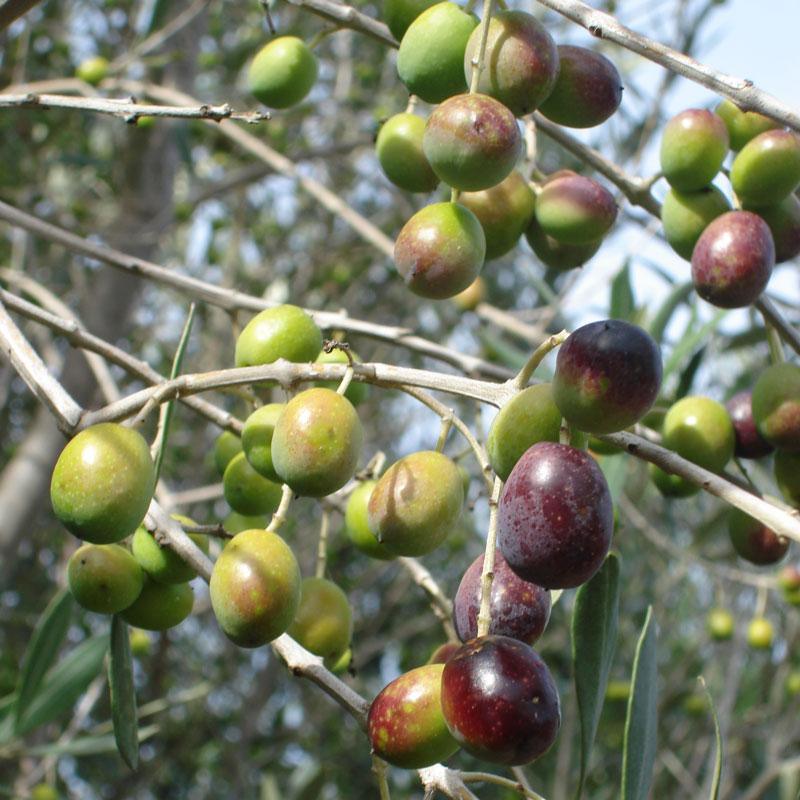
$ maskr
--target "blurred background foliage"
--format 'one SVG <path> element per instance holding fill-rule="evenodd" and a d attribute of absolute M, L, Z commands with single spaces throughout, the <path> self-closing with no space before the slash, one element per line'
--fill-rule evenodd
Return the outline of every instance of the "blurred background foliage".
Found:
<path fill-rule="evenodd" d="M 681 287 L 689 271 L 660 241 L 659 225 L 628 205 L 616 230 L 591 263 L 573 274 L 545 270 L 524 242 L 511 254 L 485 266 L 486 303 L 467 313 L 449 302 L 418 301 L 401 285 L 389 261 L 285 177 L 274 174 L 205 123 L 161 120 L 132 126 L 107 117 L 64 111 L 4 111 L 0 116 L 2 198 L 62 226 L 215 283 L 259 296 L 414 329 L 429 339 L 516 369 L 539 335 L 610 315 L 659 329 L 667 373 L 660 407 L 686 394 L 703 393 L 720 400 L 751 383 L 768 354 L 761 321 L 743 311 L 718 318 Z M 129 774 L 109 741 L 109 704 L 101 665 L 93 651 L 81 656 L 69 693 L 20 739 L 1 724 L 9 704 L 0 699 L 0 794 L 24 797 L 42 780 L 57 786 L 58 796 L 80 798 L 356 798 L 376 796 L 367 741 L 353 720 L 309 684 L 291 677 L 267 649 L 239 651 L 218 631 L 205 586 L 197 579 L 194 615 L 174 631 L 152 636 L 136 657 L 137 700 L 149 730 L 139 770 Z M 797 793 L 798 697 L 786 687 L 798 664 L 798 610 L 747 582 L 757 569 L 736 561 L 726 536 L 723 504 L 709 496 L 666 502 L 649 483 L 644 463 L 614 454 L 601 460 L 619 505 L 615 546 L 622 558 L 621 631 L 611 676 L 620 695 L 630 675 L 635 643 L 648 605 L 653 605 L 659 631 L 659 749 L 652 798 L 707 797 L 713 746 L 713 724 L 696 679 L 703 674 L 718 710 L 727 752 L 722 797 L 790 799 Z M 270 34 L 259 2 L 46 1 L 0 35 L 0 80 L 3 86 L 68 78 L 89 55 L 104 55 L 128 78 L 179 87 L 205 102 L 257 107 L 243 91 L 242 68 Z M 371 147 L 381 120 L 404 109 L 408 97 L 395 72 L 393 52 L 365 36 L 343 29 L 317 46 L 321 78 L 306 102 L 249 130 L 327 186 L 391 237 L 427 198 L 403 194 L 383 178 Z M 178 293 L 114 273 L 50 243 L 4 226 L 0 234 L 0 266 L 33 279 L 62 300 L 93 330 L 167 374 L 189 305 Z M 355 613 L 352 674 L 345 679 L 369 698 L 400 671 L 423 663 L 445 636 L 422 591 L 399 564 L 369 561 L 338 534 L 332 540 L 328 574 L 346 590 Z M 38 483 L 11 486 L 25 511 L 12 525 L 0 520 L 0 698 L 12 695 L 35 622 L 64 580 L 64 565 L 77 544 L 54 520 L 45 495 L 51 459 Z M 655 82 L 638 57 L 595 41 L 616 63 L 626 82 L 622 108 L 612 121 L 580 137 L 634 174 L 642 174 L 677 82 L 666 76 Z M 575 786 L 578 743 L 569 636 L 573 592 L 564 594 L 538 647 L 560 685 L 563 729 L 552 751 L 525 771 L 534 787 L 551 800 L 568 797 Z M 701 44 L 727 12 L 725 2 L 619 0 L 602 4 L 626 24 L 703 57 Z M 367 432 L 365 459 L 380 449 L 392 459 L 435 444 L 440 421 L 406 396 L 373 389 L 358 411 Z M 210 455 L 218 431 L 184 407 L 177 407 L 162 476 L 174 497 L 218 481 Z M 488 501 L 471 455 L 460 460 L 473 474 L 465 518 L 444 546 L 422 561 L 452 597 L 464 569 L 482 549 Z M 6 362 L 0 365 L 0 487 L 23 448 L 44 424 L 34 399 Z M 183 370 L 197 372 L 232 365 L 235 330 L 245 321 L 200 305 Z M 625 703 L 613 695 L 603 712 L 586 796 L 601 800 L 618 796 Z M 312 571 L 321 512 L 317 502 L 295 501 L 285 533 L 307 575 Z M 66 343 L 29 323 L 24 329 L 52 369 L 79 384 L 85 405 L 95 392 Z M 452 371 L 449 367 L 402 348 L 356 336 L 347 338 L 362 359 Z M 56 670 L 89 637 L 107 635 L 108 620 L 74 609 Z M 326 23 L 286 3 L 269 5 L 277 31 L 312 38 Z M 773 648 L 760 652 L 747 648 L 744 629 L 760 601 L 777 632 Z M 732 642 L 712 643 L 705 626 L 706 613 L 716 604 L 731 608 L 738 622 Z M 577 160 L 540 135 L 536 149 L 540 170 L 583 169 Z M 229 511 L 212 487 L 211 498 L 180 505 L 198 523 L 222 520 Z M 192 19 L 159 47 L 140 57 L 136 47 L 190 7 Z M 457 400 L 453 406 L 478 434 L 486 431 L 494 412 Z M 589 36 L 551 14 L 543 15 L 557 41 L 588 44 Z M 391 770 L 393 798 L 422 796 L 416 774 Z M 492 306 L 526 325 L 530 340 L 497 323 Z M 210 398 L 244 418 L 247 403 L 233 392 Z M 776 495 L 768 465 L 750 471 L 763 489 Z M 111 368 L 123 395 L 142 387 L 129 376 Z M 486 767 L 462 752 L 448 762 L 462 770 Z M 480 787 L 481 798 L 511 797 L 496 787 Z M 461 456 L 464 444 L 453 433 L 446 451 Z M 366 14 L 381 16 L 375 3 L 357 3 Z M 79 752 L 85 739 L 93 739 L 95 752 Z M 0 282 L 18 292 L 8 274 Z"/>

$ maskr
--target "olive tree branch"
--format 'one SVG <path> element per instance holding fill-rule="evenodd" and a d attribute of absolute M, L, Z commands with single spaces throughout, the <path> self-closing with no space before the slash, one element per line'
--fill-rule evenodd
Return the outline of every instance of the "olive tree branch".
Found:
<path fill-rule="evenodd" d="M 602 175 L 615 185 L 632 205 L 641 207 L 660 219 L 661 205 L 652 195 L 650 182 L 638 177 L 630 176 L 620 167 L 593 148 L 584 144 L 561 127 L 549 121 L 536 111 L 533 116 L 538 129 L 551 139 Z"/>
<path fill-rule="evenodd" d="M 7 0 L 0 8 L 0 32 L 11 25 L 14 21 L 26 13 L 33 7 L 41 2 L 41 0 Z"/>
<path fill-rule="evenodd" d="M 757 88 L 752 81 L 736 77 L 714 69 L 688 56 L 636 32 L 625 26 L 609 14 L 591 7 L 580 0 L 536 0 L 542 5 L 555 11 L 588 30 L 593 36 L 613 42 L 671 71 L 730 99 L 743 110 L 759 112 L 800 132 L 800 113 L 777 98 Z"/>
<path fill-rule="evenodd" d="M 497 532 L 497 516 L 500 497 L 503 485 L 503 481 L 496 476 L 494 482 L 489 503 L 490 507 L 489 527 L 486 540 L 481 576 L 481 588 L 479 612 L 477 619 L 477 633 L 478 637 L 488 635 L 491 621 L 491 590 L 494 577 L 494 568 Z"/>
<path fill-rule="evenodd" d="M 1 299 L 0 302 L 0 348 L 17 372 L 40 402 L 48 408 L 55 418 L 59 429 L 66 431 L 74 429 L 83 414 L 83 409 L 50 373 L 42 360 L 13 321 Z"/>
<path fill-rule="evenodd" d="M 97 243 L 66 230 L 0 201 L 0 219 L 48 240 L 61 245 L 72 251 L 122 270 L 170 287 L 188 296 L 230 312 L 243 310 L 256 312 L 277 304 L 231 289 L 226 289 L 123 252 L 109 246 Z M 378 324 L 349 317 L 346 313 L 306 310 L 320 327 L 327 329 L 340 329 L 404 347 L 427 356 L 449 363 L 465 372 L 472 372 L 506 380 L 512 374 L 505 368 L 417 336 L 408 328 Z"/>
<path fill-rule="evenodd" d="M 215 105 L 202 104 L 192 107 L 180 105 L 157 105 L 140 103 L 133 97 L 119 99 L 113 98 L 91 97 L 51 94 L 38 94 L 30 92 L 23 94 L 10 94 L 0 93 L 0 109 L 36 109 L 43 110 L 64 109 L 105 114 L 120 118 L 130 124 L 134 124 L 142 117 L 164 117 L 184 119 L 202 119 L 218 122 L 224 120 L 235 120 L 253 124 L 270 119 L 270 113 L 257 111 L 237 112 L 229 104 Z"/>
<path fill-rule="evenodd" d="M 781 339 L 797 353 L 800 354 L 800 332 L 786 320 L 777 307 L 773 302 L 766 294 L 762 294 L 755 302 L 754 304 L 764 318 L 767 324 L 773 326 L 774 330 L 778 333 Z"/>
<path fill-rule="evenodd" d="M 0 288 L 0 300 L 11 311 L 43 325 L 60 334 L 74 347 L 97 354 L 107 361 L 120 367 L 130 374 L 151 384 L 159 385 L 165 381 L 164 377 L 146 363 L 138 359 L 100 338 L 89 333 L 74 320 L 61 318 Z M 229 430 L 239 435 L 244 424 L 231 414 L 198 397 L 191 396 L 179 398 L 183 403 L 221 428 Z"/>
<path fill-rule="evenodd" d="M 82 327 L 79 319 L 72 310 L 48 289 L 19 270 L 4 268 L 0 268 L 0 281 L 13 285 L 32 298 L 44 308 L 66 321 L 73 322 L 78 328 Z M 121 396 L 119 389 L 105 361 L 99 354 L 88 349 L 83 349 L 82 352 L 106 401 L 111 402 L 118 400 Z M 4 297 L 7 307 L 12 311 L 16 311 L 12 304 Z M 14 300 L 18 299 L 12 295 L 9 295 Z"/>
<path fill-rule="evenodd" d="M 341 28 L 348 28 L 362 33 L 390 47 L 397 48 L 399 45 L 385 24 L 359 11 L 351 6 L 331 0 L 287 0 L 291 5 L 305 9 L 322 18 L 335 23 Z"/>
<path fill-rule="evenodd" d="M 642 437 L 624 431 L 619 433 L 597 435 L 599 439 L 618 446 L 627 452 L 652 463 L 668 472 L 679 476 L 757 519 L 777 533 L 800 542 L 800 512 L 795 510 L 791 513 L 713 473 Z"/>
<path fill-rule="evenodd" d="M 481 772 L 461 772 L 461 778 L 465 784 L 482 782 L 497 785 L 508 789 L 517 793 L 528 800 L 545 800 L 542 796 L 534 791 L 525 787 L 521 781 L 510 779 L 489 773 Z"/>
<path fill-rule="evenodd" d="M 416 584 L 421 587 L 428 597 L 434 614 L 441 622 L 449 641 L 457 642 L 458 638 L 454 629 L 452 619 L 453 608 L 452 603 L 444 594 L 435 579 L 426 567 L 425 567 L 416 559 L 408 557 L 399 557 L 397 560 L 410 575 Z"/>

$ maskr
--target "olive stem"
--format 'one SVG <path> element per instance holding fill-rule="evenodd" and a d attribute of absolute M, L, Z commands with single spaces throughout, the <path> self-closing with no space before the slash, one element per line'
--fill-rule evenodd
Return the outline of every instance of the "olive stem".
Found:
<path fill-rule="evenodd" d="M 266 531 L 276 533 L 285 522 L 288 509 L 293 497 L 293 492 L 287 484 L 283 484 L 281 499 L 279 505 L 266 529 Z"/>
<path fill-rule="evenodd" d="M 337 394 L 344 396 L 352 380 L 354 372 L 352 361 L 346 367 L 343 377 L 336 390 Z"/>
<path fill-rule="evenodd" d="M 326 569 L 327 559 L 327 548 L 330 525 L 330 515 L 327 510 L 323 510 L 321 520 L 318 543 L 315 573 L 315 578 L 324 578 Z"/>
<path fill-rule="evenodd" d="M 460 196 L 460 191 L 454 188 L 451 188 L 451 193 L 450 202 L 453 203 L 457 203 Z"/>
<path fill-rule="evenodd" d="M 510 779 L 489 773 L 479 772 L 461 772 L 462 781 L 467 784 L 472 783 L 489 783 L 503 787 L 516 792 L 520 795 L 528 800 L 545 800 L 542 796 L 534 791 L 525 787 L 520 781 Z"/>
<path fill-rule="evenodd" d="M 387 777 L 386 762 L 376 756 L 372 755 L 372 771 L 375 776 L 379 788 L 380 800 L 391 800 Z"/>
<path fill-rule="evenodd" d="M 753 617 L 760 618 L 764 616 L 766 609 L 768 597 L 768 590 L 764 587 L 759 587 L 757 591 L 757 599 Z"/>
<path fill-rule="evenodd" d="M 490 508 L 489 526 L 488 530 L 481 577 L 481 600 L 477 623 L 477 637 L 487 636 L 491 620 L 490 613 L 491 590 L 494 574 L 494 567 L 497 531 L 497 520 L 498 506 L 503 483 L 499 477 L 495 477 L 491 497 L 489 502 Z"/>
<path fill-rule="evenodd" d="M 780 364 L 785 362 L 785 355 L 781 338 L 774 325 L 765 318 L 765 325 L 770 355 L 771 364 Z"/>
<path fill-rule="evenodd" d="M 183 531 L 190 534 L 198 534 L 227 539 L 233 538 L 234 534 L 226 530 L 222 523 L 215 523 L 217 524 L 195 525 L 182 524 Z"/>
<path fill-rule="evenodd" d="M 480 75 L 484 67 L 486 49 L 488 40 L 489 28 L 492 12 L 493 0 L 484 0 L 481 23 L 481 36 L 478 53 L 471 60 L 472 68 L 469 94 L 477 94 Z"/>
<path fill-rule="evenodd" d="M 561 344 L 568 338 L 569 334 L 565 329 L 560 332 L 549 336 L 531 355 L 528 360 L 513 380 L 513 387 L 518 391 L 525 387 L 536 369 L 547 355 L 550 352 Z"/>
<path fill-rule="evenodd" d="M 453 424 L 454 418 L 454 414 L 450 408 L 447 414 L 441 418 L 441 426 L 439 435 L 435 450 L 438 452 L 443 452 L 446 441 Z"/>
<path fill-rule="evenodd" d="M 459 640 L 453 625 L 453 611 L 452 602 L 447 598 L 429 570 L 415 558 L 402 556 L 397 559 L 418 586 L 425 592 L 429 599 L 431 608 L 434 614 L 441 622 L 448 640 L 457 643 Z"/>
<path fill-rule="evenodd" d="M 588 434 L 583 431 L 581 431 L 572 425 L 568 425 L 569 435 L 569 445 L 577 449 L 584 450 L 588 449 Z"/>

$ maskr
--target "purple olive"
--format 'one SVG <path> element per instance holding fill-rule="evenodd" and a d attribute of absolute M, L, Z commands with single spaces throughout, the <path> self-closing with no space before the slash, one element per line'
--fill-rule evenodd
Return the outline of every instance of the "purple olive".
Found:
<path fill-rule="evenodd" d="M 601 567 L 609 549 L 613 527 L 613 507 L 607 482 L 596 462 L 587 452 L 554 442 L 540 442 L 530 447 L 517 463 L 503 489 L 498 508 L 498 545 L 510 568 L 523 579 L 547 588 L 571 588 L 584 583 Z"/>
<path fill-rule="evenodd" d="M 775 263 L 775 248 L 773 238 L 767 223 L 759 216 L 747 211 L 730 211 L 716 218 L 708 225 L 697 242 L 692 255 L 692 278 L 697 292 L 704 300 L 720 308 L 739 308 L 748 306 L 756 300 L 768 283 Z"/>
<path fill-rule="evenodd" d="M 501 636 L 488 636 L 475 639 L 462 646 L 445 664 L 442 679 L 442 709 L 447 726 L 462 748 L 476 757 L 500 764 L 517 765 L 529 763 L 547 751 L 556 738 L 560 725 L 560 706 L 557 688 L 545 663 L 529 646 L 515 639 Z"/>
<path fill-rule="evenodd" d="M 489 634 L 508 636 L 531 645 L 541 636 L 549 620 L 551 604 L 549 592 L 541 587 L 523 580 L 515 574 L 507 564 L 500 551 L 496 550 L 490 599 L 490 619 Z M 484 556 L 480 554 L 463 575 L 455 597 L 453 614 L 456 631 L 460 639 L 464 642 L 477 637 L 477 620 L 480 608 L 481 592 L 481 578 Z"/>
<path fill-rule="evenodd" d="M 735 455 L 740 458 L 753 459 L 764 457 L 773 451 L 773 446 L 763 438 L 758 431 L 752 414 L 751 391 L 744 390 L 731 397 L 726 404 L 726 408 L 734 425 L 735 439 Z"/>

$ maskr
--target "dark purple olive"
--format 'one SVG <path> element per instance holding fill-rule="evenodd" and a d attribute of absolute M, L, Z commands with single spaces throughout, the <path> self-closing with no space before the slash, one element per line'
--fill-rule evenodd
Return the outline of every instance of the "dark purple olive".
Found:
<path fill-rule="evenodd" d="M 728 526 L 730 538 L 736 552 L 744 559 L 756 565 L 771 565 L 777 563 L 785 556 L 790 544 L 788 539 L 779 535 L 762 523 L 735 507 L 731 507 L 728 516 Z"/>
<path fill-rule="evenodd" d="M 486 636 L 468 642 L 446 662 L 442 678 L 442 709 L 447 726 L 462 748 L 476 757 L 498 764 L 519 765 L 529 763 L 547 751 L 556 738 L 560 725 L 560 704 L 556 686 L 545 663 L 529 646 L 515 639 L 501 636 Z"/>
<path fill-rule="evenodd" d="M 490 624 L 488 633 L 511 637 L 532 645 L 542 634 L 549 619 L 551 606 L 549 592 L 538 585 L 523 580 L 515 574 L 507 564 L 500 551 L 496 551 L 490 600 Z M 460 639 L 464 642 L 477 637 L 477 621 L 480 608 L 481 592 L 481 578 L 484 556 L 480 554 L 464 573 L 455 597 L 453 615 L 456 631 Z"/>
<path fill-rule="evenodd" d="M 511 569 L 523 579 L 547 588 L 571 588 L 584 583 L 600 568 L 609 549 L 613 526 L 613 507 L 607 482 L 597 463 L 588 453 L 569 446 L 551 442 L 540 442 L 529 448 L 517 463 L 503 489 L 498 508 L 498 546 Z"/>
<path fill-rule="evenodd" d="M 758 431 L 752 414 L 751 397 L 751 392 L 746 390 L 731 397 L 726 404 L 726 408 L 734 425 L 735 437 L 735 455 L 740 458 L 753 459 L 764 457 L 773 451 L 773 446 L 766 441 Z"/>
<path fill-rule="evenodd" d="M 748 306 L 756 300 L 768 283 L 775 263 L 775 249 L 773 237 L 767 224 L 761 217 L 751 212 L 738 210 L 725 213 L 712 221 L 703 232 L 694 248 L 691 261 L 693 281 L 697 292 L 704 300 L 720 308 L 739 308 Z"/>

